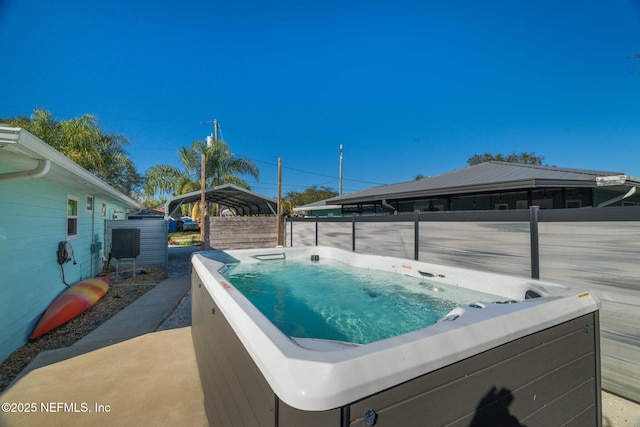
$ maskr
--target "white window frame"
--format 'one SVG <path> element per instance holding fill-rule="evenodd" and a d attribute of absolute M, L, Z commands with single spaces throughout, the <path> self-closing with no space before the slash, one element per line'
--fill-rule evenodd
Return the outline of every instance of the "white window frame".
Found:
<path fill-rule="evenodd" d="M 86 195 L 86 204 L 85 202 L 86 211 L 90 213 L 93 212 L 94 208 L 94 196 L 90 195 Z"/>
<path fill-rule="evenodd" d="M 65 208 L 66 212 L 66 220 L 65 224 L 66 230 L 66 239 L 68 240 L 75 239 L 79 237 L 79 198 L 71 195 L 67 195 L 66 200 L 66 204 Z M 76 215 L 70 215 L 69 208 L 69 201 L 74 201 L 76 205 Z M 70 235 L 69 231 L 69 220 L 75 220 L 75 233 Z"/>

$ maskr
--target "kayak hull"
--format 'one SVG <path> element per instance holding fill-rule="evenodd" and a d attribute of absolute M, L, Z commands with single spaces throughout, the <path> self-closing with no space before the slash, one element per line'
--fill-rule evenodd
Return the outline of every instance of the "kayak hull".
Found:
<path fill-rule="evenodd" d="M 104 296 L 108 290 L 110 285 L 110 280 L 109 276 L 104 276 L 85 280 L 71 287 L 61 294 L 54 300 L 44 313 L 30 337 L 30 339 L 35 339 L 74 318 L 88 309 Z"/>

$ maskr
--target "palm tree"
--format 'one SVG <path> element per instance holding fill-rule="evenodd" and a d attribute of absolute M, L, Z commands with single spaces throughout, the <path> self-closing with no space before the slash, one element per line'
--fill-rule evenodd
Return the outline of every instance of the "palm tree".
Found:
<path fill-rule="evenodd" d="M 124 148 L 130 141 L 123 135 L 112 133 L 107 133 L 102 129 L 96 117 L 88 114 L 68 120 L 57 121 L 51 112 L 41 108 L 36 108 L 30 118 L 23 116 L 0 120 L 8 124 L 26 129 L 78 164 L 124 193 L 130 195 L 136 193 L 141 183 L 141 177 L 137 172 L 131 159 Z"/>
<path fill-rule="evenodd" d="M 250 159 L 234 157 L 227 143 L 221 140 L 214 140 L 209 143 L 195 140 L 189 148 L 182 147 L 177 151 L 184 170 L 181 170 L 170 165 L 163 164 L 154 166 L 147 170 L 146 176 L 145 193 L 150 197 L 158 194 L 171 195 L 180 195 L 200 189 L 201 165 L 201 154 L 205 154 L 205 186 L 210 187 L 231 183 L 249 189 L 248 183 L 238 175 L 249 175 L 258 180 L 260 171 Z"/>

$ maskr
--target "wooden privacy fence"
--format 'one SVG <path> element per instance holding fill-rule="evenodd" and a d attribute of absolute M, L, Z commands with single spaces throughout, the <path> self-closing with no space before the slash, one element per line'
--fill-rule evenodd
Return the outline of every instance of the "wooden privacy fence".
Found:
<path fill-rule="evenodd" d="M 601 299 L 602 388 L 640 403 L 640 317 L 640 207 L 620 207 L 544 210 L 533 207 L 527 210 L 493 211 L 417 212 L 412 215 L 356 216 L 337 218 L 289 218 L 286 225 L 286 245 L 291 246 L 324 245 L 358 252 L 412 259 L 467 268 L 535 278 L 567 284 L 591 291 Z"/>
<path fill-rule="evenodd" d="M 276 218 L 272 216 L 237 216 L 233 217 L 206 217 L 205 240 L 207 249 L 217 249 L 221 250 L 228 249 L 263 248 L 272 247 L 276 247 Z"/>

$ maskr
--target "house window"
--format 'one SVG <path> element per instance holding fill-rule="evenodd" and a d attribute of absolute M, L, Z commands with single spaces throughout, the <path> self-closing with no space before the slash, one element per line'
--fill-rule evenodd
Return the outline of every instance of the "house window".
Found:
<path fill-rule="evenodd" d="M 67 196 L 67 238 L 72 238 L 77 237 L 78 233 L 78 199 L 72 196 Z"/>
<path fill-rule="evenodd" d="M 582 206 L 582 201 L 578 199 L 573 199 L 575 200 L 567 200 L 566 203 L 566 208 L 581 208 Z"/>
<path fill-rule="evenodd" d="M 495 210 L 509 210 L 509 206 L 508 203 L 496 203 L 495 206 Z"/>
<path fill-rule="evenodd" d="M 107 208 L 106 207 L 106 203 L 103 202 L 101 205 L 101 217 L 104 218 L 106 217 L 106 212 Z"/>
<path fill-rule="evenodd" d="M 89 212 L 93 212 L 94 206 L 94 200 L 93 196 L 89 195 L 87 195 L 86 198 L 86 211 Z"/>

